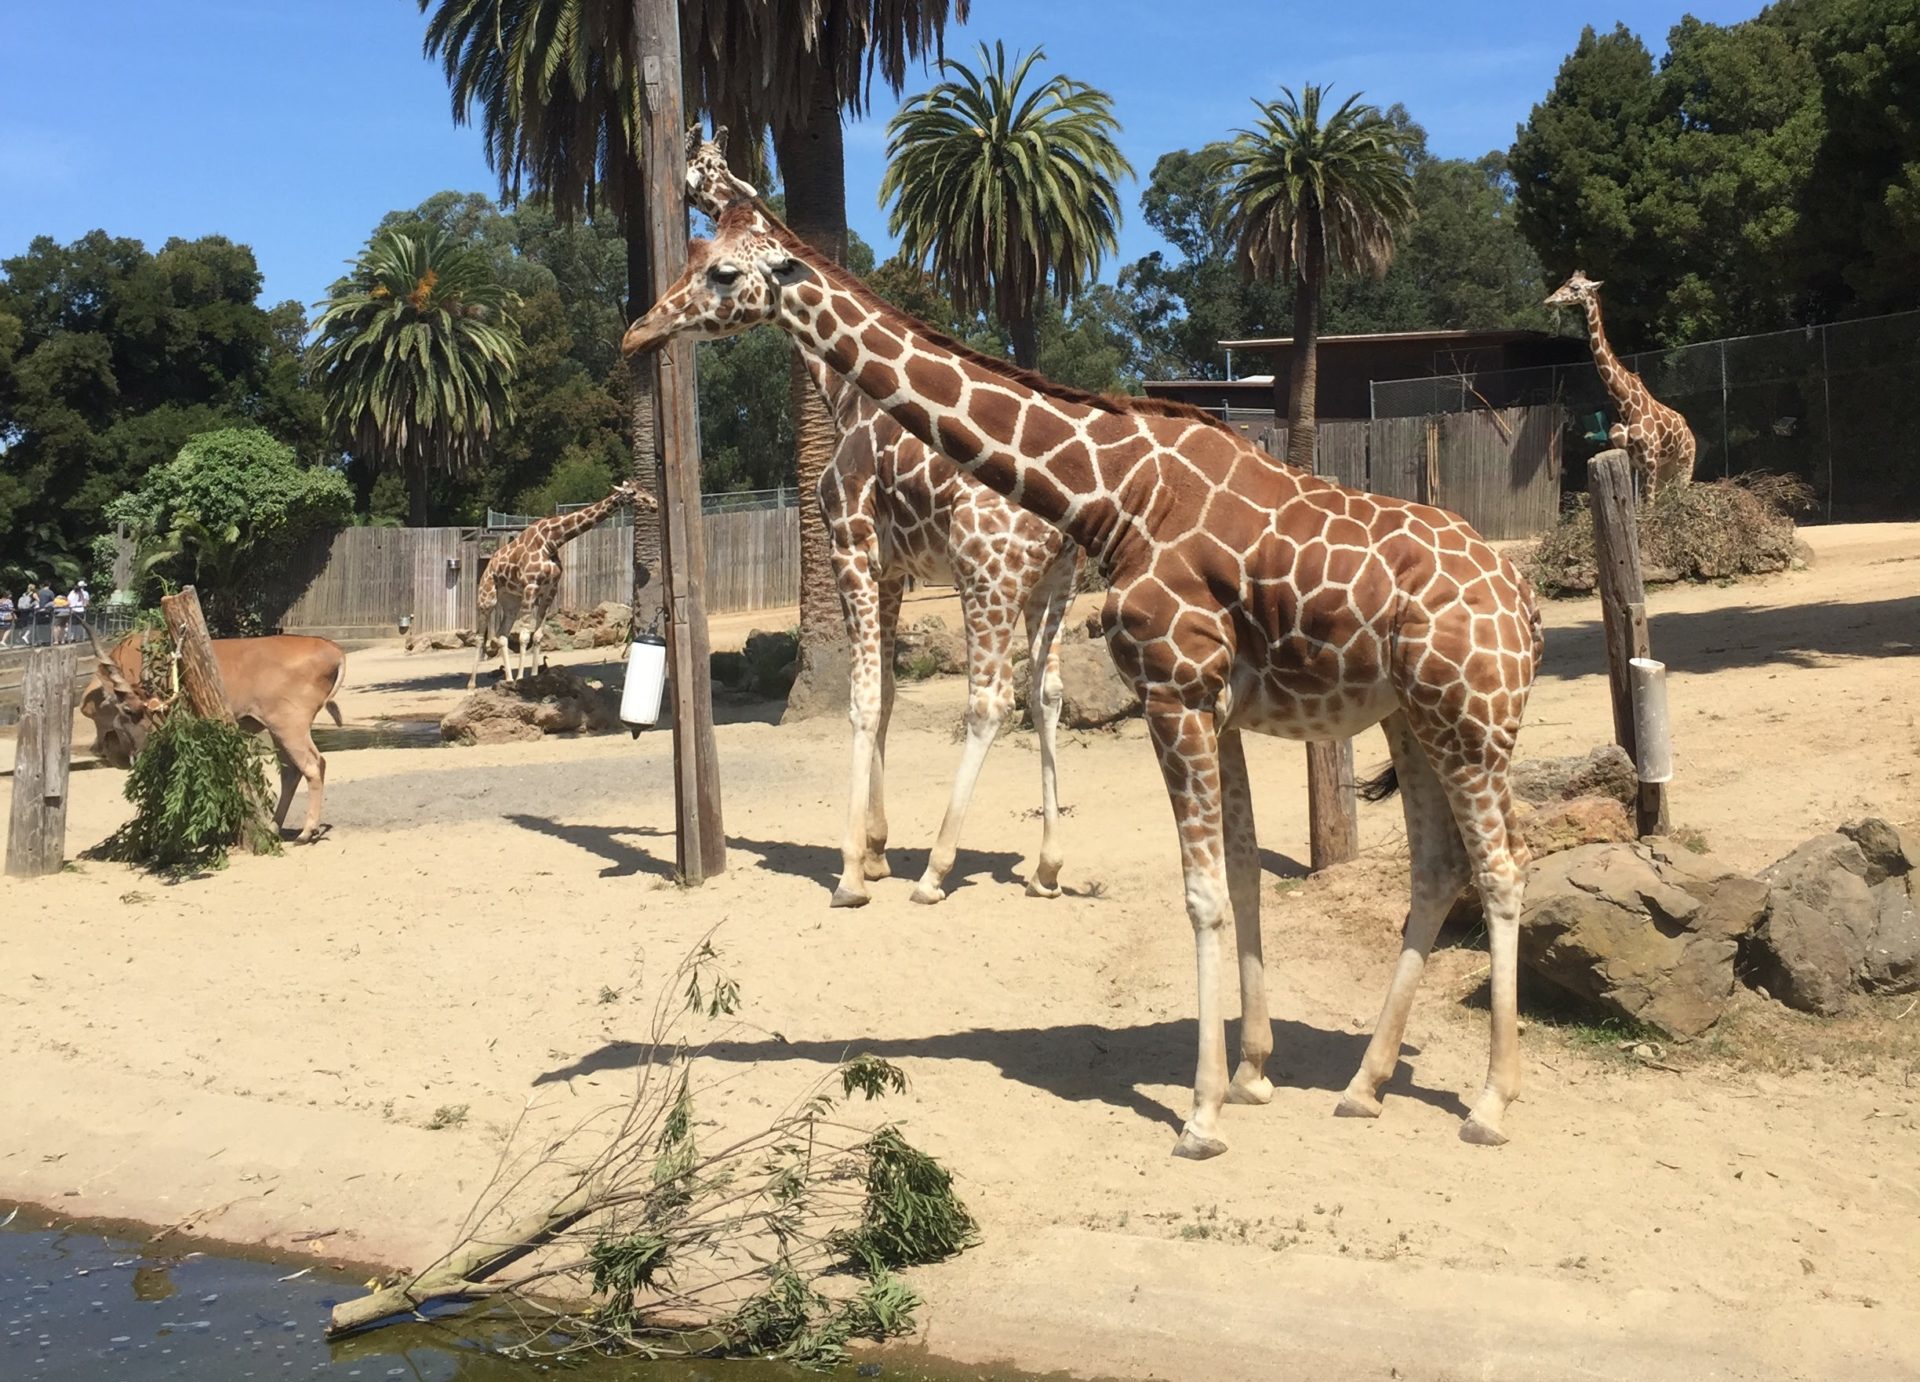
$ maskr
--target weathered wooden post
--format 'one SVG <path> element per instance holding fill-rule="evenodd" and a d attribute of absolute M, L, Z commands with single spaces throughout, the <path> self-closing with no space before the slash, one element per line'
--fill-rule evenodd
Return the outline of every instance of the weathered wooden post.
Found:
<path fill-rule="evenodd" d="M 1631 464 L 1624 450 L 1603 451 L 1589 462 L 1589 496 L 1594 525 L 1598 587 L 1601 598 L 1615 739 L 1642 772 L 1635 712 L 1633 661 L 1650 657 L 1642 563 L 1639 546 Z M 1666 781 L 1649 781 L 1644 774 L 1639 781 L 1635 823 L 1640 836 L 1664 834 L 1668 828 Z"/>
<path fill-rule="evenodd" d="M 653 355 L 658 445 L 665 491 L 658 496 L 663 513 L 662 597 L 667 615 L 668 669 L 672 693 L 678 874 L 686 884 L 697 885 L 726 868 L 726 848 L 712 710 L 709 640 L 703 594 L 705 553 L 701 514 L 699 445 L 695 395 L 695 346 L 678 338 Z M 639 152 L 645 178 L 650 278 L 656 292 L 675 281 L 685 266 L 688 236 L 685 196 L 685 129 L 677 0 L 633 0 L 637 68 L 642 78 L 645 112 Z"/>
<path fill-rule="evenodd" d="M 168 628 L 178 666 L 181 694 L 192 714 L 232 725 L 237 723 L 225 691 L 223 678 L 211 647 L 211 639 L 195 587 L 188 584 L 176 594 L 160 597 L 161 612 Z M 240 843 L 251 853 L 260 853 L 267 843 L 244 831 Z M 263 801 L 263 809 L 271 804 Z"/>
<path fill-rule="evenodd" d="M 32 651 L 25 670 L 23 711 L 18 731 L 6 863 L 8 875 L 28 877 L 59 872 L 63 867 L 74 698 L 72 649 L 62 645 Z"/>
<path fill-rule="evenodd" d="M 1310 868 L 1316 871 L 1354 858 L 1358 852 L 1358 828 L 1353 739 L 1328 742 L 1311 742 L 1306 745 L 1310 826 Z"/>

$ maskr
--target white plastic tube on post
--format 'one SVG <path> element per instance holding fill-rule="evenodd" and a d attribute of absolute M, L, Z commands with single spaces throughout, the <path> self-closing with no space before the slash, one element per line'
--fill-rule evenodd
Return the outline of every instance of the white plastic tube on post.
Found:
<path fill-rule="evenodd" d="M 642 634 L 630 643 L 619 717 L 636 737 L 641 730 L 658 722 L 666 677 L 666 644 L 664 639 L 652 634 Z"/>
<path fill-rule="evenodd" d="M 1658 784 L 1670 782 L 1673 776 L 1673 758 L 1670 728 L 1665 664 L 1649 658 L 1634 658 L 1629 661 L 1637 755 L 1636 774 L 1641 783 Z"/>

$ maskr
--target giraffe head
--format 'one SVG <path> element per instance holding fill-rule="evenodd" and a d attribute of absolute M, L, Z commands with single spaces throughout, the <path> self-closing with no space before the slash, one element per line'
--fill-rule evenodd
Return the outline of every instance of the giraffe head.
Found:
<path fill-rule="evenodd" d="M 1544 300 L 1544 305 L 1558 307 L 1584 307 L 1602 285 L 1601 281 L 1588 278 L 1582 270 L 1576 269 L 1568 280 Z"/>
<path fill-rule="evenodd" d="M 735 334 L 776 319 L 786 289 L 815 277 L 815 271 L 798 259 L 769 221 L 752 202 L 734 201 L 722 207 L 716 221 L 716 233 L 711 240 L 693 240 L 684 272 L 641 319 L 630 326 L 621 342 L 624 356 L 655 351 L 677 335 L 709 340 Z"/>
<path fill-rule="evenodd" d="M 614 486 L 610 496 L 622 503 L 633 505 L 637 510 L 648 512 L 657 511 L 658 505 L 655 496 L 632 480 L 622 480 Z"/>
<path fill-rule="evenodd" d="M 758 198 L 758 189 L 732 173 L 724 153 L 727 131 L 725 126 L 716 126 L 712 139 L 702 139 L 700 125 L 696 122 L 687 132 L 687 168 L 685 180 L 687 200 L 708 216 L 717 219 L 721 211 L 733 201 L 752 201 Z"/>

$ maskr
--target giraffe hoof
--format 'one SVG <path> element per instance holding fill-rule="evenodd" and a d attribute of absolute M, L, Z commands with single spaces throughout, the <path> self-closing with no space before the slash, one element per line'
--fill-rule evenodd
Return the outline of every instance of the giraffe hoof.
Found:
<path fill-rule="evenodd" d="M 1369 1097 L 1350 1091 L 1344 1093 L 1335 1110 L 1335 1117 L 1375 1119 L 1381 1115 L 1382 1107 L 1377 1097 Z"/>
<path fill-rule="evenodd" d="M 1045 898 L 1056 898 L 1061 896 L 1061 889 L 1057 883 L 1044 883 L 1036 878 L 1028 880 L 1025 889 L 1026 895 L 1030 897 Z"/>
<path fill-rule="evenodd" d="M 1184 1128 L 1171 1154 L 1178 1158 L 1198 1161 L 1210 1159 L 1224 1154 L 1229 1149 L 1226 1141 L 1220 1138 L 1199 1135 L 1189 1126 Z"/>
<path fill-rule="evenodd" d="M 863 872 L 866 879 L 872 881 L 891 877 L 891 868 L 883 852 L 868 857 L 863 863 Z"/>
<path fill-rule="evenodd" d="M 842 887 L 836 887 L 832 896 L 831 906 L 835 908 L 849 908 L 865 906 L 870 900 L 867 894 Z"/>
<path fill-rule="evenodd" d="M 946 895 L 943 889 L 922 881 L 916 885 L 911 895 L 911 901 L 924 905 L 934 905 L 944 900 Z"/>
<path fill-rule="evenodd" d="M 1475 1145 L 1488 1146 L 1498 1146 L 1505 1145 L 1509 1139 L 1502 1132 L 1488 1124 L 1482 1122 L 1476 1117 L 1470 1116 L 1462 1123 L 1459 1136 L 1462 1141 Z"/>
<path fill-rule="evenodd" d="M 1253 1105 L 1268 1105 L 1273 1098 L 1274 1088 L 1270 1080 L 1261 1075 L 1244 1079 L 1237 1076 L 1229 1086 L 1225 1101 L 1232 1104 Z"/>

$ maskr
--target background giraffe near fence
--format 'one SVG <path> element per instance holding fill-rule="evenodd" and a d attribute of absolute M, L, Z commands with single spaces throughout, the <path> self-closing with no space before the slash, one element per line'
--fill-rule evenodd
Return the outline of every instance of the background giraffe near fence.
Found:
<path fill-rule="evenodd" d="M 1263 1069 L 1272 1049 L 1259 917 L 1259 859 L 1241 731 L 1250 729 L 1302 740 L 1334 740 L 1383 724 L 1404 801 L 1412 864 L 1412 897 L 1399 961 L 1365 1058 L 1335 1111 L 1377 1117 L 1427 954 L 1456 893 L 1472 880 L 1482 895 L 1490 938 L 1491 1034 L 1488 1077 L 1460 1131 L 1468 1142 L 1502 1143 L 1504 1112 L 1519 1088 L 1516 993 L 1518 925 L 1526 854 L 1512 817 L 1507 768 L 1544 645 L 1532 590 L 1513 566 L 1454 515 L 1421 504 L 1362 494 L 1277 462 L 1210 416 L 1180 405 L 1117 401 L 1052 383 L 953 341 L 888 304 L 750 200 L 721 208 L 713 240 L 694 242 L 685 271 L 623 338 L 625 354 L 655 350 L 677 335 L 710 339 L 773 322 L 916 437 L 1079 544 L 1110 581 L 1101 622 L 1116 664 L 1140 691 L 1178 829 L 1198 979 L 1199 1041 L 1193 1107 L 1174 1152 L 1199 1159 L 1227 1150 L 1219 1119 L 1224 1102 L 1266 1104 L 1273 1092 Z M 1229 1079 L 1219 972 L 1229 909 L 1237 941 L 1242 1016 L 1239 1066 Z"/>
<path fill-rule="evenodd" d="M 581 509 L 537 520 L 494 553 L 480 579 L 477 594 L 476 658 L 467 686 L 474 689 L 490 636 L 499 636 L 503 678 L 510 682 L 517 679 L 510 638 L 516 627 L 522 630 L 519 652 L 519 676 L 538 669 L 538 650 L 547 617 L 560 588 L 562 570 L 558 554 L 564 545 L 595 526 L 619 507 L 635 503 L 648 510 L 658 508 L 653 496 L 631 482 L 621 482 L 603 499 Z"/>
<path fill-rule="evenodd" d="M 832 897 L 833 906 L 860 906 L 869 900 L 868 882 L 889 876 L 884 785 L 885 742 L 893 704 L 895 642 L 905 583 L 952 584 L 960 595 L 967 662 L 966 743 L 933 851 L 911 897 L 922 904 L 941 902 L 980 769 L 1014 701 L 1013 642 L 1016 620 L 1024 620 L 1029 645 L 1030 705 L 1040 744 L 1043 834 L 1028 895 L 1057 897 L 1060 863 L 1056 745 L 1062 693 L 1054 642 L 1071 598 L 1078 551 L 1057 529 L 1012 505 L 916 438 L 815 356 L 802 356 L 833 411 L 841 438 L 816 495 L 831 538 L 833 567 L 851 642 L 850 714 L 853 730 L 848 822 L 842 843 L 843 869 Z M 755 201 L 758 192 L 732 172 L 724 158 L 724 126 L 703 141 L 697 124 L 688 133 L 687 197 L 700 210 L 716 218 L 731 201 Z"/>
<path fill-rule="evenodd" d="M 1612 350 L 1604 332 L 1598 289 L 1603 285 L 1576 269 L 1570 278 L 1544 301 L 1546 306 L 1583 308 L 1595 366 L 1621 418 L 1609 430 L 1610 446 L 1627 452 L 1644 496 L 1650 501 L 1661 488 L 1691 483 L 1696 459 L 1696 441 L 1682 414 L 1654 399 L 1642 380 L 1624 366 Z"/>

